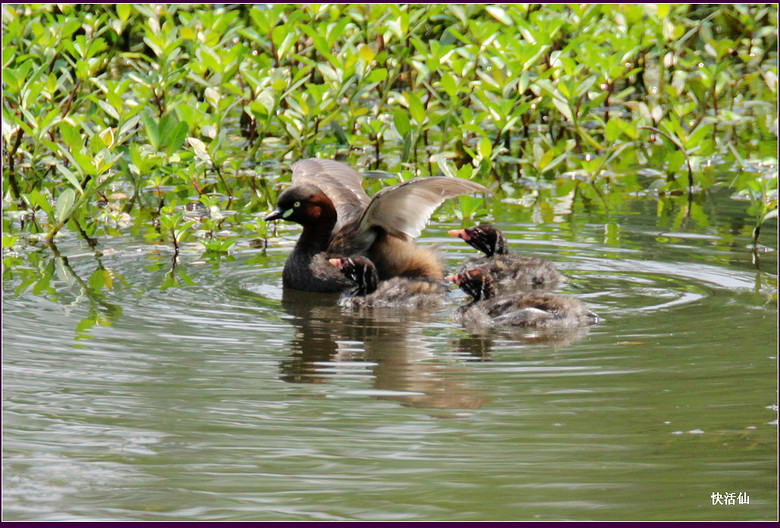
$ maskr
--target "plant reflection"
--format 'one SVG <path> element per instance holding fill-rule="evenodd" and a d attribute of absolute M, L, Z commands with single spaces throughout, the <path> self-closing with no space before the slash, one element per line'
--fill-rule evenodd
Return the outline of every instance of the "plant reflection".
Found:
<path fill-rule="evenodd" d="M 111 290 L 113 286 L 113 275 L 103 265 L 98 252 L 94 254 L 97 264 L 97 268 L 86 281 L 74 271 L 70 264 L 67 256 L 62 255 L 53 241 L 46 242 L 53 254 L 45 266 L 41 265 L 37 270 L 28 270 L 33 272 L 22 284 L 17 291 L 17 295 L 26 287 L 33 285 L 33 292 L 45 289 L 56 298 L 60 295 L 55 289 L 50 287 L 50 281 L 55 275 L 70 286 L 78 286 L 79 294 L 76 300 L 87 299 L 88 303 L 88 314 L 76 326 L 77 337 L 96 324 L 110 326 L 122 315 L 122 307 L 118 305 L 105 300 L 104 290 Z"/>

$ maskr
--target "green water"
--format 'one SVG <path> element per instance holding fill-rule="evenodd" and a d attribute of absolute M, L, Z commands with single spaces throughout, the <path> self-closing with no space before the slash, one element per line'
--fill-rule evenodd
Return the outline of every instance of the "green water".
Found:
<path fill-rule="evenodd" d="M 496 224 L 507 232 L 514 249 L 553 260 L 569 280 L 559 290 L 585 300 L 605 321 L 579 334 L 548 336 L 530 334 L 473 336 L 450 322 L 452 311 L 465 297 L 454 291 L 451 306 L 436 313 L 360 315 L 342 311 L 331 296 L 281 291 L 281 268 L 299 231 L 281 224 L 267 251 L 239 244 L 229 260 L 203 260 L 198 250 L 186 250 L 173 274 L 182 280 L 180 287 L 161 289 L 171 262 L 171 249 L 134 238 L 100 240 L 100 255 L 69 234 L 57 242 L 62 259 L 43 249 L 35 271 L 3 270 L 3 510 L 5 520 L 771 520 L 777 519 L 777 222 L 765 225 L 758 263 L 752 261 L 745 204 L 717 195 L 706 204 L 707 222 L 658 217 L 654 200 L 631 200 L 608 217 L 583 211 L 533 219 L 510 203 L 497 207 Z M 437 243 L 452 268 L 474 252 L 445 233 L 454 226 L 434 222 L 424 233 L 421 244 Z M 712 493 L 746 493 L 750 504 L 712 505 Z M 95 278 L 108 273 L 111 289 Z"/>

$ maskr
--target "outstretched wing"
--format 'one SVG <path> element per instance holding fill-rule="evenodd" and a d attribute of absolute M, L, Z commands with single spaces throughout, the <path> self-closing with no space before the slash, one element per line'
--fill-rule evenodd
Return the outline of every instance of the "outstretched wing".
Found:
<path fill-rule="evenodd" d="M 338 217 L 336 230 L 362 213 L 370 201 L 362 186 L 362 175 L 346 164 L 332 160 L 309 158 L 291 164 L 293 185 L 312 184 L 322 190 L 334 204 Z"/>
<path fill-rule="evenodd" d="M 471 181 L 453 177 L 439 176 L 417 178 L 383 189 L 376 194 L 367 206 L 360 221 L 360 231 L 366 231 L 377 225 L 392 235 L 413 239 L 419 236 L 433 213 L 445 200 L 459 195 L 487 191 L 482 185 Z"/>

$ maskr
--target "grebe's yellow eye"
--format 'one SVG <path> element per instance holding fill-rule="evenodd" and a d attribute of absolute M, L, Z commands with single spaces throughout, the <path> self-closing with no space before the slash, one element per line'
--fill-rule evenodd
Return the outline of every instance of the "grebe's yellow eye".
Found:
<path fill-rule="evenodd" d="M 300 202 L 298 201 L 297 200 L 294 204 L 294 206 L 295 208 L 300 207 Z"/>

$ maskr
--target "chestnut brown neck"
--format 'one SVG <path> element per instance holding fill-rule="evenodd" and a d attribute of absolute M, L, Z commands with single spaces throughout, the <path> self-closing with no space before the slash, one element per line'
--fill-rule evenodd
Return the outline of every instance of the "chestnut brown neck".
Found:
<path fill-rule="evenodd" d="M 318 252 L 323 251 L 327 248 L 333 234 L 333 230 L 337 221 L 337 214 L 332 202 L 326 195 L 322 194 L 310 199 L 305 205 L 305 213 L 299 223 L 303 226 L 303 231 L 297 245 L 313 252 Z"/>

